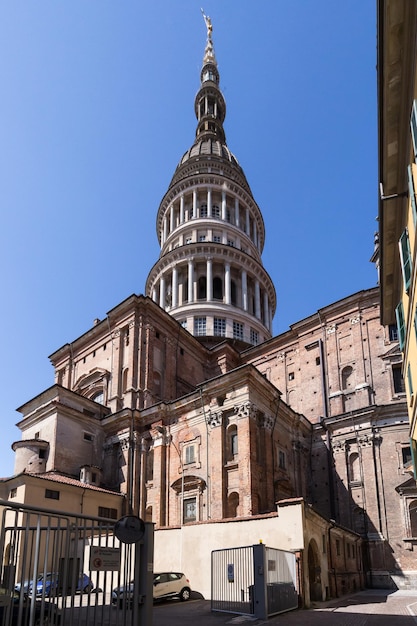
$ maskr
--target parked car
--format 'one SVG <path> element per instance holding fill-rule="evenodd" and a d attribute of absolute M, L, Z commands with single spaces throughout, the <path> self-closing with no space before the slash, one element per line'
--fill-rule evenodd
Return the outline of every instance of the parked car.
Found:
<path fill-rule="evenodd" d="M 175 572 L 165 572 L 161 573 L 154 573 L 153 578 L 153 599 L 157 600 L 169 598 L 178 598 L 182 601 L 186 601 L 190 599 L 191 591 L 190 582 L 183 573 Z M 133 581 L 125 585 L 115 588 L 112 592 L 112 603 L 122 608 L 125 603 L 131 604 L 133 596 L 134 584 Z"/>
<path fill-rule="evenodd" d="M 35 587 L 35 596 L 41 596 L 43 595 L 48 596 L 54 592 L 57 593 L 62 593 L 62 588 L 63 582 L 58 573 L 49 572 L 37 579 Z M 90 592 L 95 588 L 91 580 L 86 574 L 83 574 L 78 577 L 75 592 L 81 592 L 86 593 Z M 66 581 L 69 594 L 71 591 L 71 577 Z M 30 585 L 28 593 L 31 595 L 33 592 L 33 585 Z"/>
<path fill-rule="evenodd" d="M 33 580 L 29 579 L 26 579 L 26 580 L 16 583 L 14 588 L 16 592 L 18 592 L 22 591 L 25 593 L 29 593 L 29 591 L 33 585 Z M 39 575 L 36 580 L 38 581 L 42 579 L 43 575 L 44 574 L 39 574 Z"/>
<path fill-rule="evenodd" d="M 15 626 L 25 626 L 30 623 L 32 600 L 25 592 L 18 592 L 0 587 L 0 624 L 6 623 Z M 55 604 L 46 600 L 35 600 L 34 605 L 34 626 L 54 626 L 60 624 L 60 615 Z M 19 621 L 19 614 L 21 610 L 21 621 Z M 24 597 L 21 599 L 21 593 Z"/>

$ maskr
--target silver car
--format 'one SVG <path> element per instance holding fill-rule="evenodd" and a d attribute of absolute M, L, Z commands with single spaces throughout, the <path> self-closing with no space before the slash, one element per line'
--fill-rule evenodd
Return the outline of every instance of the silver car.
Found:
<path fill-rule="evenodd" d="M 186 601 L 190 599 L 191 591 L 190 582 L 183 573 L 175 572 L 164 572 L 160 573 L 154 573 L 153 578 L 153 599 L 157 600 L 169 598 L 178 598 L 182 601 Z M 133 597 L 134 582 L 133 581 L 125 585 L 115 588 L 112 592 L 112 603 L 122 608 L 125 604 L 130 605 Z"/>

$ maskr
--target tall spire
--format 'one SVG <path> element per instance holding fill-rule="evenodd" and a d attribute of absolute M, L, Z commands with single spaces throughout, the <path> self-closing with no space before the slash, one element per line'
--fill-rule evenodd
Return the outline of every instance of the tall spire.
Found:
<path fill-rule="evenodd" d="M 213 28 L 211 20 L 209 16 L 205 15 L 204 11 L 205 10 L 201 9 L 203 16 L 207 29 L 207 38 L 205 52 L 203 61 L 203 65 L 210 63 L 217 65 L 212 38 L 212 34 Z"/>
<path fill-rule="evenodd" d="M 265 228 L 261 212 L 253 196 L 245 175 L 235 156 L 227 146 L 223 126 L 226 114 L 226 104 L 219 87 L 220 79 L 212 38 L 213 28 L 211 19 L 201 10 L 208 31 L 200 77 L 201 83 L 194 102 L 197 127 L 194 142 L 181 158 L 157 212 L 157 233 L 160 244 L 160 256 L 148 275 L 145 293 L 172 315 L 185 328 L 207 346 L 230 340 L 239 348 L 255 345 L 271 337 L 272 321 L 276 306 L 276 294 L 271 278 L 263 267 L 261 257 L 265 235 Z"/>
<path fill-rule="evenodd" d="M 213 28 L 211 19 L 201 9 L 207 29 L 207 38 L 201 73 L 201 87 L 195 98 L 195 111 L 198 122 L 196 134 L 197 139 L 204 137 L 211 137 L 225 143 L 225 136 L 223 125 L 226 113 L 226 105 L 222 94 L 219 88 L 219 74 L 214 51 L 212 36 Z"/>

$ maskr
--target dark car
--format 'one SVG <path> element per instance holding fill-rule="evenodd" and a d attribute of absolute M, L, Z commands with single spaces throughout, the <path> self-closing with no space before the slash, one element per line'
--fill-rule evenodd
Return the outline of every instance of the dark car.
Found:
<path fill-rule="evenodd" d="M 32 599 L 25 593 L 6 589 L 0 586 L 0 624 L 4 624 L 14 626 L 25 626 L 31 623 L 31 615 L 33 612 L 34 617 L 33 626 L 54 626 L 60 624 L 60 616 L 56 606 L 53 602 Z"/>
<path fill-rule="evenodd" d="M 183 573 L 177 572 L 164 572 L 160 573 L 154 573 L 153 578 L 153 599 L 156 600 L 170 598 L 178 598 L 182 601 L 186 601 L 190 599 L 191 591 L 190 582 Z M 112 603 L 122 608 L 125 603 L 131 604 L 133 595 L 134 583 L 131 582 L 127 584 L 116 588 L 112 592 Z"/>
<path fill-rule="evenodd" d="M 58 573 L 49 572 L 37 579 L 35 587 L 35 595 L 40 596 L 44 595 L 49 596 L 54 593 L 57 594 L 63 593 L 63 582 Z M 78 592 L 87 593 L 91 592 L 93 590 L 94 586 L 90 578 L 85 574 L 81 574 L 77 579 L 74 591 Z M 66 581 L 69 594 L 71 591 L 72 581 L 70 578 Z M 28 594 L 33 594 L 33 585 L 30 585 Z"/>

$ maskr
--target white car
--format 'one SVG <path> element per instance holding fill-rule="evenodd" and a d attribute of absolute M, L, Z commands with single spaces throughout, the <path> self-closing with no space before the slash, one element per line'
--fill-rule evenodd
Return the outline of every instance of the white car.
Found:
<path fill-rule="evenodd" d="M 178 598 L 182 601 L 186 601 L 190 599 L 191 591 L 190 582 L 183 573 L 175 572 L 165 572 L 161 573 L 154 573 L 153 577 L 153 599 L 156 600 L 170 598 Z M 125 603 L 131 604 L 133 593 L 134 583 L 131 582 L 126 585 L 115 588 L 112 592 L 112 603 L 122 608 Z"/>

